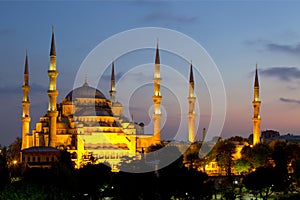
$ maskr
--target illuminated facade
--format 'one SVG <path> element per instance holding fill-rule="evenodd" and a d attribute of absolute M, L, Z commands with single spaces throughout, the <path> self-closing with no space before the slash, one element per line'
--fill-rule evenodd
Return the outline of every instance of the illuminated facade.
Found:
<path fill-rule="evenodd" d="M 154 76 L 153 80 L 154 88 L 154 93 L 152 97 L 154 104 L 154 109 L 152 117 L 153 118 L 154 128 L 154 132 L 155 142 L 158 143 L 160 142 L 160 133 L 161 127 L 160 129 L 161 123 L 161 119 L 162 117 L 160 105 L 162 97 L 161 95 L 160 88 L 161 81 L 160 72 L 160 58 L 159 53 L 158 44 L 157 42 L 156 54 L 155 63 Z"/>
<path fill-rule="evenodd" d="M 22 116 L 22 147 L 20 148 L 24 149 L 29 147 L 30 145 L 29 141 L 30 127 L 30 119 L 31 121 L 30 115 L 29 108 L 30 110 L 29 92 L 30 88 L 29 83 L 29 78 L 28 59 L 28 54 L 26 50 L 25 68 L 24 71 L 24 81 L 22 87 L 23 92 L 22 109 L 23 107 Z"/>
<path fill-rule="evenodd" d="M 149 146 L 160 142 L 160 121 L 161 117 L 160 104 L 161 100 L 160 85 L 161 80 L 160 74 L 159 50 L 157 46 L 154 70 L 154 96 L 153 94 L 154 108 L 153 118 L 154 120 L 154 134 L 144 134 L 144 129 L 143 124 L 138 124 L 122 115 L 123 107 L 116 99 L 115 77 L 114 73 L 115 69 L 114 62 L 112 62 L 110 99 L 106 99 L 103 93 L 97 89 L 89 86 L 87 78 L 81 87 L 76 88 L 68 93 L 61 103 L 57 104 L 58 91 L 56 87 L 56 79 L 58 75 L 58 71 L 56 67 L 56 52 L 53 27 L 52 34 L 50 54 L 50 63 L 48 72 L 49 80 L 49 87 L 47 92 L 49 97 L 47 113 L 37 122 L 30 134 L 29 89 L 30 91 L 29 80 L 28 57 L 26 52 L 24 76 L 24 82 L 22 86 L 23 93 L 22 108 L 23 106 L 22 119 L 22 151 L 25 157 L 21 158 L 25 162 L 30 162 L 46 157 L 45 149 L 49 148 L 60 149 L 66 149 L 71 153 L 72 159 L 76 164 L 76 168 L 87 162 L 95 161 L 96 163 L 101 162 L 106 162 L 110 164 L 113 170 L 117 170 L 118 166 L 123 156 L 135 156 L 137 152 L 141 152 Z M 42 152 L 40 156 L 38 152 Z"/>
<path fill-rule="evenodd" d="M 189 105 L 188 122 L 188 127 L 189 141 L 191 142 L 195 142 L 195 136 L 196 138 L 195 131 L 195 116 L 196 118 L 195 109 L 195 102 L 196 98 L 194 92 L 194 82 L 193 71 L 193 67 L 191 63 L 190 67 L 190 71 L 189 88 L 189 92 L 188 101 Z"/>
<path fill-rule="evenodd" d="M 253 145 L 260 143 L 260 124 L 261 120 L 260 113 L 260 108 L 261 102 L 259 98 L 259 86 L 258 75 L 257 64 L 256 66 L 255 74 L 254 89 L 254 98 L 252 102 L 252 103 L 254 110 L 252 121 L 253 123 Z"/>

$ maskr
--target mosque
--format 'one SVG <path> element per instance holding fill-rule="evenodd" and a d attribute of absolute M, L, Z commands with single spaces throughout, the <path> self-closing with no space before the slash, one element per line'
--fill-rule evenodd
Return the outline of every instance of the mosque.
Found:
<path fill-rule="evenodd" d="M 124 116 L 122 104 L 116 100 L 115 75 L 114 62 L 112 62 L 111 69 L 110 92 L 110 100 L 99 90 L 88 85 L 87 77 L 81 87 L 76 88 L 71 91 L 63 98 L 61 103 L 57 103 L 58 92 L 56 82 L 58 74 L 56 63 L 56 51 L 54 35 L 54 31 L 52 27 L 52 33 L 50 53 L 50 61 L 48 73 L 49 78 L 48 97 L 48 109 L 45 115 L 43 115 L 30 132 L 30 108 L 29 93 L 30 89 L 29 80 L 29 74 L 28 55 L 26 51 L 24 77 L 24 81 L 22 87 L 23 93 L 22 110 L 22 161 L 33 167 L 37 163 L 41 163 L 48 164 L 56 159 L 55 154 L 61 149 L 66 149 L 71 153 L 72 159 L 78 167 L 92 159 L 98 162 L 106 162 L 110 164 L 112 169 L 116 169 L 122 157 L 127 156 L 131 157 L 135 156 L 137 152 L 141 152 L 151 145 L 160 143 L 161 120 L 162 116 L 160 104 L 161 104 L 162 96 L 160 90 L 160 85 L 162 80 L 160 74 L 160 58 L 158 44 L 156 48 L 153 80 L 154 90 L 152 98 L 154 109 L 152 116 L 154 133 L 148 134 L 144 133 L 144 123 L 138 124 Z M 188 115 L 189 125 L 189 142 L 195 142 L 195 101 L 194 88 L 193 69 L 191 64 L 190 71 L 189 95 L 188 99 L 189 109 Z"/>
<path fill-rule="evenodd" d="M 121 103 L 117 101 L 116 97 L 114 61 L 111 66 L 110 95 L 109 99 L 99 90 L 88 85 L 87 77 L 81 87 L 76 88 L 71 91 L 63 98 L 61 103 L 57 103 L 58 91 L 56 85 L 56 81 L 58 74 L 56 63 L 56 51 L 54 35 L 54 30 L 52 27 L 52 34 L 50 52 L 50 61 L 48 73 L 49 78 L 48 95 L 48 110 L 35 125 L 30 133 L 30 108 L 29 93 L 30 89 L 29 80 L 29 73 L 28 54 L 26 50 L 24 77 L 24 81 L 22 87 L 23 93 L 22 108 L 22 136 L 21 161 L 26 163 L 30 167 L 51 166 L 51 162 L 56 161 L 59 150 L 64 149 L 71 153 L 71 156 L 77 167 L 91 161 L 109 163 L 113 170 L 117 170 L 122 156 L 133 157 L 142 152 L 151 145 L 157 144 L 161 142 L 161 121 L 162 117 L 161 106 L 162 95 L 160 89 L 160 85 L 162 80 L 160 74 L 160 59 L 158 43 L 156 47 L 154 68 L 153 87 L 153 94 L 152 98 L 154 107 L 152 116 L 153 124 L 153 133 L 144 134 L 144 123 L 139 124 L 123 115 L 123 107 Z M 195 130 L 195 103 L 193 67 L 191 63 L 190 70 L 188 100 L 188 137 L 189 143 L 195 142 L 196 135 Z M 254 99 L 252 103 L 254 108 L 253 125 L 253 143 L 254 145 L 260 142 L 260 107 L 258 75 L 256 66 L 254 89 Z"/>

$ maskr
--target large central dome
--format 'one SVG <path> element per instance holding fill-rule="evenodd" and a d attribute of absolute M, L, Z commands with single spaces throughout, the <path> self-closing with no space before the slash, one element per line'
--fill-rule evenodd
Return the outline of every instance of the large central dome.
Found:
<path fill-rule="evenodd" d="M 76 88 L 68 93 L 66 97 L 67 100 L 71 101 L 76 99 L 77 98 L 89 98 L 102 99 L 106 99 L 106 98 L 102 92 L 95 88 L 91 87 L 86 83 L 84 83 L 83 86 Z"/>

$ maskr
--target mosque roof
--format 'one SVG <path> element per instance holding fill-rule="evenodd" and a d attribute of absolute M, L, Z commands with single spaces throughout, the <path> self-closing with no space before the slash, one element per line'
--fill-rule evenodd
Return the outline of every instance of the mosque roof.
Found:
<path fill-rule="evenodd" d="M 24 153 L 27 152 L 25 153 L 34 152 L 59 152 L 59 150 L 53 147 L 45 146 L 36 146 L 28 148 L 27 148 L 21 151 Z"/>
<path fill-rule="evenodd" d="M 106 98 L 102 92 L 95 88 L 91 87 L 85 82 L 83 85 L 83 86 L 76 88 L 69 92 L 66 97 L 67 100 L 71 101 L 77 98 L 91 98 L 102 99 L 106 99 Z"/>

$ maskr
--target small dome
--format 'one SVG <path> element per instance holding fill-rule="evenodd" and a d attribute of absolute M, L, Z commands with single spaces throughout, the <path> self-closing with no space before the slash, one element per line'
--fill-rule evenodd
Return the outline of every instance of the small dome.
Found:
<path fill-rule="evenodd" d="M 71 101 L 77 98 L 91 98 L 102 99 L 106 99 L 103 93 L 97 89 L 89 86 L 86 82 L 84 85 L 73 90 L 68 93 L 68 94 L 65 98 L 69 101 Z"/>

